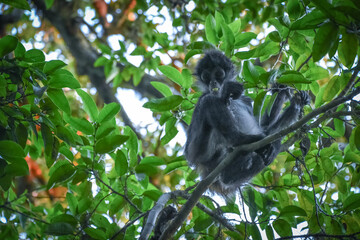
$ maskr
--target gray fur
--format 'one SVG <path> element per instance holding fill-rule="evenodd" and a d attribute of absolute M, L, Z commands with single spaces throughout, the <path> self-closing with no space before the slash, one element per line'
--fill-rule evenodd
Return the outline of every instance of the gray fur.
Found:
<path fill-rule="evenodd" d="M 243 88 L 236 80 L 237 71 L 232 63 L 221 51 L 211 50 L 205 54 L 204 58 L 200 60 L 195 69 L 195 73 L 203 90 L 203 94 L 199 99 L 193 114 L 192 121 L 188 129 L 185 150 L 185 155 L 190 165 L 194 166 L 202 178 L 206 177 L 235 147 L 260 140 L 266 136 L 288 126 L 298 119 L 303 106 L 308 103 L 309 97 L 304 91 L 294 96 L 289 107 L 280 114 L 284 102 L 288 100 L 289 90 L 279 91 L 270 112 L 266 111 L 260 125 L 256 120 L 253 114 L 252 103 L 250 98 L 242 94 Z M 271 163 L 280 151 L 281 142 L 278 140 L 265 147 L 254 152 L 242 152 L 220 175 L 217 181 L 212 184 L 211 190 L 224 194 L 231 192 L 250 180 L 264 168 Z"/>

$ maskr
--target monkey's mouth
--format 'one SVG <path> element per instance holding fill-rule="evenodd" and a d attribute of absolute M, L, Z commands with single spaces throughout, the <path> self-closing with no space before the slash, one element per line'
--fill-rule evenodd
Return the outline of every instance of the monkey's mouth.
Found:
<path fill-rule="evenodd" d="M 216 87 L 211 89 L 213 90 L 211 91 L 215 92 L 219 91 L 219 88 Z"/>

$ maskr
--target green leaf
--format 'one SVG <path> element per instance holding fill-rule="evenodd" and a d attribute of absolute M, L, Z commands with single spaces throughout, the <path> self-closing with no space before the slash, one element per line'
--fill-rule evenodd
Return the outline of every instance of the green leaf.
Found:
<path fill-rule="evenodd" d="M 143 56 L 147 54 L 147 53 L 146 49 L 142 46 L 138 46 L 137 48 L 133 50 L 133 52 L 129 55 L 134 56 L 139 55 Z"/>
<path fill-rule="evenodd" d="M 26 10 L 31 10 L 29 3 L 28 4 L 27 0 L 1 0 L 0 2 L 4 3 L 11 6 L 15 8 Z"/>
<path fill-rule="evenodd" d="M 98 116 L 98 120 L 96 120 L 100 123 L 108 121 L 115 117 L 115 115 L 119 112 L 121 107 L 120 106 L 118 103 L 113 102 L 113 103 L 108 104 L 104 106 L 104 107 L 100 112 Z"/>
<path fill-rule="evenodd" d="M 152 99 L 148 102 L 143 105 L 144 108 L 148 108 L 155 112 L 162 112 L 174 109 L 175 108 L 180 105 L 183 100 L 183 99 L 181 96 L 177 95 L 173 95 L 168 97 L 157 99 Z"/>
<path fill-rule="evenodd" d="M 146 157 L 142 159 L 140 163 L 143 164 L 147 164 L 159 166 L 157 165 L 164 165 L 165 163 L 165 161 L 161 158 L 154 156 L 148 156 L 150 157 Z"/>
<path fill-rule="evenodd" d="M 100 229 L 88 228 L 84 229 L 84 231 L 92 238 L 98 240 L 107 239 L 105 232 Z"/>
<path fill-rule="evenodd" d="M 277 42 L 281 42 L 282 40 L 280 35 L 278 31 L 273 31 L 269 33 L 268 36 L 272 41 Z"/>
<path fill-rule="evenodd" d="M 129 150 L 134 152 L 134 155 L 137 155 L 139 147 L 139 141 L 136 134 L 135 133 L 131 128 L 127 126 L 124 131 L 125 135 L 129 136 L 129 138 L 127 142 L 127 146 Z M 132 157 L 130 152 L 130 158 Z M 137 158 L 136 156 L 136 160 L 137 162 Z"/>
<path fill-rule="evenodd" d="M 188 166 L 187 161 L 175 161 L 177 162 L 173 162 L 168 164 L 163 172 L 163 174 L 168 174 L 168 173 L 177 169 L 181 167 L 186 167 Z"/>
<path fill-rule="evenodd" d="M 189 51 L 186 55 L 184 61 L 185 64 L 187 64 L 187 63 L 191 57 L 195 56 L 194 55 L 200 54 L 204 51 L 203 50 L 197 49 L 193 49 Z"/>
<path fill-rule="evenodd" d="M 213 46 L 210 42 L 206 41 L 195 41 L 197 42 L 193 42 L 187 46 L 187 49 L 197 49 L 203 51 L 205 49 L 214 49 L 214 44 Z"/>
<path fill-rule="evenodd" d="M 78 202 L 76 198 L 72 193 L 68 192 L 67 191 L 66 197 L 66 201 L 68 204 L 70 210 L 73 215 L 76 215 L 77 213 L 76 208 L 77 210 Z"/>
<path fill-rule="evenodd" d="M 288 71 L 284 73 L 283 74 L 277 81 L 279 83 L 290 84 L 303 83 L 308 84 L 312 82 L 304 77 L 301 73 L 294 71 Z"/>
<path fill-rule="evenodd" d="M 98 214 L 94 214 L 96 215 L 93 215 L 92 219 L 91 219 L 93 223 L 96 227 L 106 229 L 110 227 L 110 224 L 107 218 L 102 215 Z"/>
<path fill-rule="evenodd" d="M 81 98 L 83 102 L 85 111 L 89 116 L 91 121 L 95 122 L 97 120 L 98 114 L 98 110 L 94 100 L 93 100 L 91 96 L 82 90 L 81 89 L 77 89 L 76 91 L 77 93 Z"/>
<path fill-rule="evenodd" d="M 268 240 L 272 240 L 274 239 L 274 235 L 273 228 L 272 229 L 271 225 L 266 226 L 266 230 L 265 228 L 267 238 Z"/>
<path fill-rule="evenodd" d="M 176 68 L 169 66 L 159 66 L 158 69 L 166 76 L 172 81 L 180 86 L 183 86 L 183 83 L 181 74 Z"/>
<path fill-rule="evenodd" d="M 81 118 L 74 118 L 66 114 L 64 114 L 64 120 L 77 130 L 78 130 L 87 135 L 91 135 L 94 133 L 94 129 L 91 123 L 86 120 L 87 119 Z"/>
<path fill-rule="evenodd" d="M 41 132 L 44 144 L 44 151 L 46 155 L 50 156 L 53 146 L 53 137 L 52 133 L 50 129 L 46 124 L 42 123 L 41 124 Z"/>
<path fill-rule="evenodd" d="M 107 136 L 99 140 L 95 145 L 95 151 L 100 154 L 103 154 L 108 153 L 114 150 L 129 139 L 129 136 L 123 135 L 109 135 L 111 136 Z"/>
<path fill-rule="evenodd" d="M 288 41 L 290 48 L 300 55 L 308 55 L 312 52 L 311 51 L 306 40 L 305 39 L 304 35 L 297 33 L 299 32 L 294 32 L 290 38 L 289 37 Z"/>
<path fill-rule="evenodd" d="M 70 106 L 68 101 L 62 89 L 49 88 L 48 90 L 47 88 L 47 94 L 48 96 L 57 107 L 63 111 L 68 114 L 70 114 Z"/>
<path fill-rule="evenodd" d="M 205 29 L 206 39 L 211 43 L 215 45 L 217 45 L 219 41 L 219 37 L 218 39 L 215 29 L 216 23 L 214 17 L 210 14 L 206 17 L 205 24 Z"/>
<path fill-rule="evenodd" d="M 331 22 L 327 22 L 329 23 L 326 23 L 320 27 L 316 34 L 312 51 L 313 57 L 314 62 L 321 60 L 330 50 L 333 45 L 337 39 L 338 33 L 338 29 L 337 25 L 336 25 Z"/>
<path fill-rule="evenodd" d="M 234 43 L 236 48 L 240 48 L 248 45 L 252 39 L 256 39 L 257 36 L 258 35 L 252 32 L 244 32 L 246 33 L 241 33 L 236 35 L 235 38 L 235 43 Z"/>
<path fill-rule="evenodd" d="M 258 82 L 259 78 L 259 73 L 256 68 L 252 63 L 251 61 L 245 61 L 243 67 L 243 75 L 246 81 L 252 83 L 256 84 Z"/>
<path fill-rule="evenodd" d="M 63 88 L 68 87 L 72 89 L 80 88 L 80 84 L 79 83 L 74 77 L 67 74 L 55 74 L 55 75 L 51 77 L 49 83 L 48 81 L 49 87 L 56 88 Z"/>
<path fill-rule="evenodd" d="M 167 130 L 166 129 L 166 133 L 161 139 L 161 143 L 163 146 L 171 141 L 177 134 L 179 132 L 175 126 L 171 128 Z"/>
<path fill-rule="evenodd" d="M 360 164 L 360 155 L 355 153 L 351 151 L 347 151 L 349 152 L 346 152 L 344 159 L 344 163 L 355 163 Z"/>
<path fill-rule="evenodd" d="M 119 177 L 124 175 L 128 170 L 128 164 L 126 156 L 123 151 L 120 151 L 120 150 L 116 152 L 115 163 L 115 167 L 116 173 L 117 173 Z"/>
<path fill-rule="evenodd" d="M 0 141 L 0 156 L 1 156 L 5 158 L 10 157 L 20 157 L 22 158 L 26 156 L 24 151 L 22 147 L 18 144 L 15 142 L 7 140 L 2 140 L 4 141 Z"/>
<path fill-rule="evenodd" d="M 15 50 L 18 44 L 18 40 L 17 38 L 13 36 L 8 35 L 3 37 L 0 40 L 0 58 L 4 57 L 6 55 Z"/>
<path fill-rule="evenodd" d="M 248 59 L 252 58 L 255 53 L 256 53 L 256 49 L 253 49 L 249 51 L 242 51 L 235 53 L 235 56 L 240 59 Z"/>
<path fill-rule="evenodd" d="M 19 41 L 15 50 L 14 49 L 15 57 L 18 58 L 22 58 L 24 55 L 26 51 L 26 50 L 22 43 Z"/>
<path fill-rule="evenodd" d="M 123 197 L 116 195 L 113 200 L 109 205 L 109 212 L 111 216 L 118 213 L 122 208 L 125 204 L 125 201 Z"/>
<path fill-rule="evenodd" d="M 342 40 L 340 43 L 338 50 L 339 57 L 341 61 L 347 68 L 351 68 L 354 62 L 357 52 L 359 46 L 359 42 L 356 34 L 349 34 L 345 31 L 342 35 Z"/>
<path fill-rule="evenodd" d="M 48 182 L 47 189 L 49 189 L 53 187 L 56 183 L 60 183 L 67 180 L 68 179 L 75 173 L 75 168 L 66 160 L 59 160 L 61 161 L 57 161 L 50 169 L 49 174 L 50 177 Z"/>
<path fill-rule="evenodd" d="M 68 223 L 62 222 L 55 222 L 57 223 L 52 223 L 47 225 L 45 229 L 45 233 L 50 235 L 59 236 L 68 235 L 73 233 L 75 229 L 75 226 Z"/>
<path fill-rule="evenodd" d="M 52 223 L 63 222 L 68 223 L 74 226 L 76 226 L 76 225 L 78 222 L 74 216 L 67 214 L 59 214 L 61 215 L 57 215 L 52 218 L 50 222 Z"/>
<path fill-rule="evenodd" d="M 194 228 L 195 231 L 197 232 L 202 231 L 206 229 L 215 222 L 208 216 L 209 215 L 203 214 L 196 218 L 194 222 L 195 223 Z"/>
<path fill-rule="evenodd" d="M 47 62 L 46 62 L 44 66 L 43 72 L 47 74 L 51 74 L 57 70 L 62 68 L 63 67 L 67 65 L 62 61 L 58 60 L 52 60 Z"/>
<path fill-rule="evenodd" d="M 148 190 L 143 193 L 144 196 L 149 198 L 154 201 L 157 201 L 162 194 L 162 192 L 158 190 Z"/>
<path fill-rule="evenodd" d="M 232 52 L 234 48 L 235 38 L 233 33 L 229 26 L 227 24 L 223 23 L 221 26 L 223 33 L 223 35 L 222 39 L 224 42 L 225 51 L 226 55 L 230 55 Z"/>
<path fill-rule="evenodd" d="M 340 117 L 340 119 L 334 118 L 334 124 L 335 130 L 338 134 L 340 136 L 344 136 L 346 128 L 345 130 L 345 128 L 344 119 L 343 121 Z"/>
<path fill-rule="evenodd" d="M 97 129 L 95 139 L 96 137 L 96 140 L 100 139 L 105 136 L 110 134 L 110 133 L 116 129 L 116 122 L 114 118 L 112 121 L 108 121 L 101 124 L 100 123 L 100 127 Z"/>
<path fill-rule="evenodd" d="M 4 170 L 7 175 L 14 176 L 24 176 L 29 175 L 29 168 L 27 162 L 22 158 L 15 158 L 17 159 L 12 159 L 11 163 L 7 165 L 6 164 L 5 170 Z"/>
<path fill-rule="evenodd" d="M 327 78 L 329 78 L 329 72 L 328 70 L 316 65 L 311 67 L 304 73 L 304 75 L 307 79 L 311 79 L 313 81 L 319 80 Z"/>
<path fill-rule="evenodd" d="M 28 129 L 21 123 L 20 122 L 16 128 L 15 132 L 18 144 L 24 149 L 26 145 L 26 143 L 28 139 Z"/>
<path fill-rule="evenodd" d="M 36 49 L 31 49 L 27 51 L 26 51 L 24 55 L 24 60 L 31 63 L 43 62 L 45 61 L 45 57 L 44 53 L 40 50 Z"/>
<path fill-rule="evenodd" d="M 249 225 L 250 234 L 252 237 L 252 239 L 262 239 L 259 229 L 256 224 L 253 224 Z"/>
<path fill-rule="evenodd" d="M 293 205 L 291 205 L 284 207 L 280 212 L 280 217 L 290 217 L 301 216 L 306 217 L 307 215 L 307 214 L 304 209 L 301 208 L 297 206 Z"/>
<path fill-rule="evenodd" d="M 97 45 L 98 47 L 101 51 L 101 52 L 106 54 L 111 55 L 112 51 L 112 49 L 107 45 L 102 43 L 98 43 Z"/>
<path fill-rule="evenodd" d="M 288 0 L 287 3 L 287 8 L 289 16 L 293 19 L 297 19 L 300 16 L 301 12 L 301 6 L 299 0 Z"/>
<path fill-rule="evenodd" d="M 344 211 L 349 211 L 354 210 L 358 208 L 360 208 L 360 195 L 358 192 L 357 194 L 353 194 L 347 197 L 344 201 L 343 207 Z"/>
<path fill-rule="evenodd" d="M 229 27 L 232 31 L 234 35 L 238 34 L 240 32 L 241 28 L 241 19 L 238 19 L 232 22 L 228 25 Z"/>
<path fill-rule="evenodd" d="M 357 126 L 354 130 L 353 128 L 354 136 L 354 143 L 357 149 L 360 150 L 360 126 Z"/>
<path fill-rule="evenodd" d="M 217 34 L 217 36 L 221 36 L 222 32 L 222 25 L 227 23 L 225 21 L 225 20 L 223 16 L 220 12 L 216 11 L 215 14 L 215 23 L 216 21 L 215 27 Z"/>
<path fill-rule="evenodd" d="M 100 56 L 99 59 L 98 57 L 94 63 L 94 67 L 98 67 L 106 65 L 106 64 L 111 62 L 109 59 L 104 56 Z"/>
<path fill-rule="evenodd" d="M 323 97 L 323 101 L 327 102 L 328 101 L 332 100 L 337 94 L 341 89 L 340 88 L 341 84 L 340 79 L 342 77 L 338 76 L 334 76 L 327 84 L 324 91 Z"/>
<path fill-rule="evenodd" d="M 264 43 L 258 46 L 255 53 L 254 57 L 260 57 L 260 61 L 262 62 L 266 60 L 272 56 L 278 54 L 280 49 L 280 45 L 278 42 L 274 42 L 269 40 Z"/>
<path fill-rule="evenodd" d="M 149 164 L 140 164 L 135 167 L 136 174 L 137 173 L 143 173 L 147 175 L 148 176 L 153 176 L 157 174 L 158 173 L 158 169 L 154 166 Z"/>
<path fill-rule="evenodd" d="M 309 13 L 306 13 L 303 17 L 297 20 L 291 24 L 290 29 L 295 30 L 311 29 L 316 28 L 319 24 L 324 22 L 326 19 L 326 17 L 322 11 L 316 9 Z"/>
<path fill-rule="evenodd" d="M 53 6 L 54 0 L 45 0 L 46 9 L 49 9 Z"/>
<path fill-rule="evenodd" d="M 75 143 L 75 141 L 73 136 L 70 131 L 70 130 L 63 126 L 59 125 L 57 128 L 56 133 L 57 136 L 64 141 L 70 145 L 74 145 Z"/>
<path fill-rule="evenodd" d="M 163 94 L 163 96 L 167 97 L 172 95 L 172 91 L 171 91 L 170 87 L 165 84 L 161 82 L 157 82 L 153 81 L 152 83 L 151 81 L 151 85 L 155 88 L 162 94 Z"/>
<path fill-rule="evenodd" d="M 286 221 L 282 219 L 278 219 L 273 222 L 273 227 L 278 234 L 282 237 L 292 236 L 292 232 L 290 224 Z"/>
<path fill-rule="evenodd" d="M 182 74 L 183 82 L 183 86 L 185 89 L 189 89 L 191 86 L 193 82 L 192 77 L 192 75 L 190 71 L 188 70 L 190 69 L 183 69 L 181 73 Z"/>

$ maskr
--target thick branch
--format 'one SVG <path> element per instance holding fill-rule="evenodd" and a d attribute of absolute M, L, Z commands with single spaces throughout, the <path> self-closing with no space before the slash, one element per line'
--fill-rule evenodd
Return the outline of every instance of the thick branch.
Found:
<path fill-rule="evenodd" d="M 170 239 L 185 220 L 189 213 L 199 200 L 202 195 L 224 168 L 229 165 L 232 161 L 240 152 L 245 151 L 253 151 L 257 149 L 267 145 L 276 140 L 300 128 L 310 120 L 323 113 L 351 99 L 355 96 L 360 93 L 360 87 L 350 94 L 344 97 L 337 98 L 331 102 L 316 109 L 292 125 L 288 127 L 257 142 L 245 145 L 238 147 L 221 162 L 206 178 L 202 180 L 194 191 L 190 198 L 183 207 L 182 207 L 177 216 L 163 233 L 160 239 Z"/>
<path fill-rule="evenodd" d="M 143 230 L 141 233 L 139 240 L 144 240 L 148 239 L 151 233 L 155 226 L 156 220 L 160 212 L 164 209 L 165 205 L 169 200 L 171 197 L 171 193 L 164 193 L 158 200 L 155 205 L 150 212 Z"/>
<path fill-rule="evenodd" d="M 237 231 L 237 230 L 228 220 L 228 219 L 223 216 L 223 214 L 216 213 L 214 212 L 209 208 L 199 202 L 196 205 L 196 206 L 211 217 L 229 230 L 232 231 Z M 175 191 L 172 193 L 176 196 L 179 196 L 183 198 L 188 200 L 190 198 L 190 194 L 189 194 L 184 191 Z"/>
<path fill-rule="evenodd" d="M 79 75 L 87 75 L 92 83 L 96 88 L 99 95 L 105 103 L 115 102 L 119 102 L 115 95 L 111 86 L 106 83 L 106 79 L 103 67 L 94 67 L 94 63 L 100 55 L 80 30 L 81 22 L 76 20 L 76 18 L 71 18 L 71 12 L 73 9 L 70 2 L 62 1 L 55 2 L 53 8 L 47 10 L 43 1 L 44 0 L 34 0 L 36 7 L 42 11 L 45 18 L 55 26 L 61 35 L 66 45 L 76 61 L 77 71 Z M 142 94 L 146 93 L 151 94 L 160 94 L 149 84 L 155 78 L 149 75 L 144 75 L 141 83 L 136 87 L 131 84 L 132 88 Z M 132 128 L 136 133 L 136 130 L 122 106 L 120 113 L 124 123 Z"/>

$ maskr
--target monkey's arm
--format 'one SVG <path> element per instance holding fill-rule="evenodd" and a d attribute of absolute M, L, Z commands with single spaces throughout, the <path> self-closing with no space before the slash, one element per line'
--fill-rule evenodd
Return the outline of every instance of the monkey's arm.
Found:
<path fill-rule="evenodd" d="M 230 145 L 235 146 L 242 144 L 246 144 L 260 140 L 266 136 L 262 132 L 261 134 L 251 135 L 243 133 L 237 128 L 237 124 L 248 124 L 246 123 L 239 123 L 235 122 L 233 115 L 231 114 L 226 102 L 221 98 L 209 95 L 202 99 L 202 107 L 200 110 L 199 115 L 203 116 L 211 128 L 215 129 L 220 132 L 229 143 Z M 246 109 L 243 109 L 245 114 Z"/>

